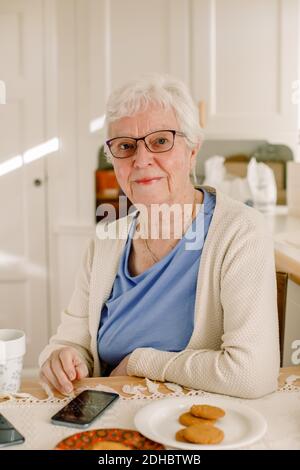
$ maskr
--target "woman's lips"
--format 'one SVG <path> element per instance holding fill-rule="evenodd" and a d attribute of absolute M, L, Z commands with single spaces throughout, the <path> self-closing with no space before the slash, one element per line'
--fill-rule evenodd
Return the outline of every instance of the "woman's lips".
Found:
<path fill-rule="evenodd" d="M 155 177 L 153 178 L 145 178 L 137 180 L 134 181 L 138 184 L 141 184 L 146 185 L 151 184 L 163 178 L 159 177 Z"/>

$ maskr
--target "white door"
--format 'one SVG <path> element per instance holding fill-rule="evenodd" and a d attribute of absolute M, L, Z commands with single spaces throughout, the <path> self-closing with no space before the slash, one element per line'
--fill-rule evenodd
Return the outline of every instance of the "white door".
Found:
<path fill-rule="evenodd" d="M 26 367 L 37 367 L 37 355 L 47 341 L 47 287 L 46 250 L 45 173 L 45 163 L 43 158 L 35 159 L 36 155 L 30 150 L 43 143 L 45 122 L 44 114 L 43 79 L 43 0 L 0 0 L 0 79 L 6 83 L 6 104 L 0 104 L 0 328 L 17 328 L 25 330 L 27 337 L 27 350 L 25 361 Z"/>

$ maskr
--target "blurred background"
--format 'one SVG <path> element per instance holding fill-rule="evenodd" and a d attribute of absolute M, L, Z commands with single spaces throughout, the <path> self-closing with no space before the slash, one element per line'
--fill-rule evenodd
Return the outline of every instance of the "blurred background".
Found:
<path fill-rule="evenodd" d="M 300 162 L 299 132 L 300 124 L 300 0 L 0 0 L 0 306 L 0 328 L 21 328 L 26 331 L 28 347 L 25 364 L 29 371 L 36 368 L 38 355 L 58 325 L 61 310 L 67 306 L 74 284 L 75 274 L 88 239 L 95 235 L 96 206 L 107 201 L 116 204 L 120 191 L 111 168 L 105 161 L 101 147 L 105 138 L 103 128 L 106 100 L 111 90 L 128 80 L 147 72 L 164 72 L 177 76 L 188 85 L 199 111 L 199 120 L 205 132 L 205 140 L 197 159 L 196 182 L 201 184 L 205 177 L 205 162 L 212 156 L 223 156 L 227 172 L 238 177 L 245 177 L 249 160 L 254 156 L 273 170 L 277 188 L 277 205 L 288 218 L 288 207 L 300 207 Z M 269 227 L 281 231 L 287 219 L 281 219 L 281 226 L 268 214 Z M 288 201 L 288 165 L 294 178 L 292 196 Z M 299 284 L 292 301 L 300 309 Z M 295 241 L 295 260 L 300 265 L 300 248 Z M 298 222 L 300 214 L 289 213 Z"/>

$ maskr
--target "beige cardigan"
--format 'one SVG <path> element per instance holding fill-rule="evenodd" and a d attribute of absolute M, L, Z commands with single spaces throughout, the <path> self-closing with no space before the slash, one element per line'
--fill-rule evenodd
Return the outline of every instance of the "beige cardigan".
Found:
<path fill-rule="evenodd" d="M 174 382 L 189 387 L 217 393 L 248 398 L 255 398 L 276 390 L 279 367 L 279 349 L 274 252 L 272 239 L 265 227 L 263 217 L 259 212 L 209 187 L 204 189 L 216 193 L 216 205 L 202 253 L 198 276 L 195 309 L 194 330 L 186 349 L 180 352 L 169 352 L 148 348 L 138 348 L 131 354 L 127 369 L 128 374 L 164 381 Z M 119 262 L 127 237 L 131 215 L 109 224 L 98 224 L 97 233 L 103 235 L 106 228 L 119 230 L 119 238 L 101 240 L 97 237 L 90 242 L 77 278 L 76 287 L 68 308 L 62 314 L 62 320 L 57 332 L 38 358 L 41 366 L 53 351 L 65 345 L 73 346 L 79 351 L 87 363 L 91 375 L 100 376 L 100 367 L 97 346 L 97 334 L 102 306 L 109 297 L 117 271 Z M 138 319 L 133 328 L 138 328 Z"/>

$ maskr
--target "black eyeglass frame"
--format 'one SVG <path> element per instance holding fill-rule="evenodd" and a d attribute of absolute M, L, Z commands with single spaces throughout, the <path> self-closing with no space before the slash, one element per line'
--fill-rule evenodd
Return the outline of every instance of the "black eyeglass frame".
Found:
<path fill-rule="evenodd" d="M 174 147 L 175 139 L 175 135 L 178 135 L 182 137 L 186 137 L 187 136 L 183 133 L 179 131 L 171 129 L 163 129 L 155 131 L 154 131 L 142 137 L 137 138 L 125 136 L 120 136 L 107 140 L 106 143 L 113 157 L 117 159 L 123 159 L 132 158 L 132 157 L 135 153 L 137 149 L 137 142 L 141 140 L 144 141 L 145 147 L 150 153 L 164 153 L 168 152 Z M 158 151 L 154 152 L 148 148 L 145 138 L 146 139 L 149 135 L 160 132 L 171 132 L 173 135 L 173 141 L 172 145 L 168 150 Z M 127 157 L 118 157 L 114 155 L 111 149 L 111 144 L 114 140 L 119 139 L 123 139 L 131 139 L 135 141 L 136 142 L 136 146 L 135 150 L 133 154 Z"/>

